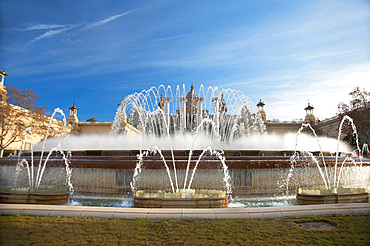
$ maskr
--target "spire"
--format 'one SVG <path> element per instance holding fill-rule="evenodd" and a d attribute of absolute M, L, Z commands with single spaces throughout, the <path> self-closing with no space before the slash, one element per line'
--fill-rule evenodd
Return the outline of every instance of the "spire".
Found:
<path fill-rule="evenodd" d="M 189 101 L 190 99 L 192 100 L 196 98 L 198 98 L 198 94 L 194 91 L 194 87 L 193 83 L 192 83 L 190 91 L 188 92 L 186 97 Z"/>
<path fill-rule="evenodd" d="M 264 109 L 265 103 L 263 103 L 261 99 L 260 99 L 259 103 L 256 105 L 258 108 L 258 113 L 259 115 L 262 119 L 264 123 L 267 123 L 266 111 L 265 113 Z"/>
<path fill-rule="evenodd" d="M 314 115 L 313 112 L 314 107 L 310 105 L 309 101 L 308 100 L 308 105 L 304 110 L 306 111 L 305 122 L 306 123 L 312 124 L 311 125 L 316 123 L 316 120 Z"/>
<path fill-rule="evenodd" d="M 306 112 L 311 111 L 315 108 L 309 104 L 311 103 L 308 102 L 308 106 L 305 108 Z"/>
<path fill-rule="evenodd" d="M 226 113 L 227 111 L 226 103 L 224 99 L 224 95 L 222 92 L 220 103 L 220 112 L 222 113 Z"/>
<path fill-rule="evenodd" d="M 68 117 L 67 118 L 67 122 L 73 126 L 77 126 L 78 122 L 78 120 L 77 113 L 78 109 L 75 105 L 75 99 L 73 99 L 73 104 L 70 108 L 69 106 L 70 113 Z"/>
<path fill-rule="evenodd" d="M 0 101 L 1 103 L 5 103 L 7 98 L 7 93 L 5 85 L 4 87 L 4 82 L 5 76 L 9 76 L 5 73 L 5 71 L 0 70 L 1 81 L 0 84 Z"/>
<path fill-rule="evenodd" d="M 161 95 L 160 100 L 158 104 L 158 107 L 162 109 L 164 108 L 164 98 L 162 93 Z"/>
<path fill-rule="evenodd" d="M 2 86 L 4 86 L 4 80 L 6 76 L 9 76 L 5 73 L 5 69 L 4 71 L 0 70 L 1 81 L 0 84 Z"/>
<path fill-rule="evenodd" d="M 78 109 L 75 105 L 75 99 L 73 99 L 73 104 L 70 108 L 69 106 L 70 111 L 70 115 L 76 115 L 77 117 L 77 111 Z"/>
<path fill-rule="evenodd" d="M 265 105 L 260 98 L 260 102 L 256 105 L 258 108 L 262 107 L 262 109 Z"/>

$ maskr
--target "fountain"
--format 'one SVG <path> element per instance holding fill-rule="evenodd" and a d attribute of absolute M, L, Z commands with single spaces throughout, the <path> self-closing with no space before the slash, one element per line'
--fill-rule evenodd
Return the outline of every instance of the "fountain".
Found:
<path fill-rule="evenodd" d="M 229 89 L 220 91 L 216 88 L 209 87 L 206 92 L 202 85 L 198 95 L 194 90 L 194 85 L 185 97 L 185 85 L 182 91 L 178 85 L 174 94 L 171 87 L 160 86 L 158 89 L 154 87 L 128 96 L 121 103 L 117 111 L 112 127 L 112 134 L 119 134 L 124 123 L 128 122 L 143 133 L 143 143 L 146 136 L 154 135 L 168 140 L 172 167 L 172 175 L 168 164 L 160 149 L 154 146 L 155 150 L 147 151 L 138 155 L 139 161 L 135 169 L 133 181 L 131 186 L 134 197 L 134 206 L 139 207 L 227 207 L 227 198 L 231 193 L 230 177 L 223 153 L 212 149 L 210 146 L 203 148 L 195 164 L 189 182 L 188 179 L 195 142 L 199 135 L 205 136 L 213 141 L 227 143 L 232 142 L 233 138 L 243 131 L 251 131 L 255 129 L 264 129 L 261 119 L 249 113 L 248 104 L 252 101 L 239 91 Z M 136 186 L 136 179 L 140 173 L 143 162 L 143 156 L 147 156 L 149 152 L 160 155 L 166 170 L 171 187 L 170 192 L 161 190 L 153 191 L 138 190 Z M 202 158 L 206 154 L 210 156 L 216 156 L 222 167 L 224 176 L 224 190 L 191 189 L 194 175 L 201 160 L 207 162 Z M 177 171 L 177 163 L 175 159 L 171 136 L 184 134 L 188 132 L 192 133 L 193 137 L 183 182 L 183 189 L 180 189 Z M 131 112 L 127 120 L 126 109 Z M 242 114 L 249 115 L 242 118 Z"/>
<path fill-rule="evenodd" d="M 302 124 L 302 126 L 297 133 L 296 148 L 294 155 L 291 158 L 291 171 L 294 170 L 298 160 L 303 159 L 307 160 L 307 165 L 313 164 L 318 169 L 324 185 L 316 185 L 309 187 L 299 187 L 297 190 L 297 194 L 296 199 L 299 204 L 312 204 L 335 203 L 364 202 L 368 202 L 370 196 L 366 182 L 367 175 L 364 175 L 363 171 L 361 168 L 363 164 L 363 152 L 368 148 L 365 143 L 362 150 L 359 145 L 357 130 L 353 120 L 348 116 L 344 116 L 339 126 L 338 141 L 335 157 L 335 161 L 334 168 L 329 169 L 325 162 L 325 158 L 323 157 L 322 150 L 319 140 L 317 142 L 320 149 L 320 155 L 317 159 L 310 151 L 297 151 L 297 147 L 298 137 L 304 128 L 308 128 L 314 135 L 318 139 L 315 131 L 310 124 Z M 344 157 L 346 158 L 339 163 L 339 145 L 343 124 L 347 120 L 352 126 L 353 133 L 356 137 L 356 151 L 359 157 L 359 164 L 350 156 Z M 357 179 L 351 179 L 351 183 L 348 185 L 340 185 L 341 178 L 346 167 L 353 171 Z M 319 162 L 321 158 L 321 166 Z"/>
<path fill-rule="evenodd" d="M 220 152 L 213 150 L 209 147 L 204 149 L 200 155 L 194 167 L 191 178 L 188 183 L 188 187 L 186 189 L 187 180 L 189 171 L 190 159 L 188 163 L 184 180 L 184 188 L 180 190 L 177 181 L 176 184 L 176 190 L 172 180 L 170 170 L 167 164 L 166 160 L 158 147 L 154 147 L 152 150 L 146 151 L 140 155 L 138 155 L 139 161 L 134 171 L 133 182 L 130 183 L 134 197 L 134 207 L 159 207 L 163 208 L 172 207 L 201 208 L 226 208 L 228 203 L 227 197 L 231 194 L 230 177 L 228 172 L 228 168 L 225 163 L 225 159 Z M 148 191 L 136 189 L 136 185 L 137 179 L 142 170 L 143 156 L 148 156 L 149 153 L 154 154 L 159 153 L 166 169 L 171 186 L 171 189 L 165 190 L 152 190 Z M 216 156 L 221 162 L 224 174 L 224 180 L 227 191 L 218 190 L 196 189 L 191 189 L 191 185 L 193 181 L 195 172 L 202 158 L 206 153 Z M 173 158 L 173 164 L 175 161 Z M 175 175 L 175 176 L 177 180 L 177 175 Z"/>
<path fill-rule="evenodd" d="M 50 149 L 45 159 L 43 158 L 45 146 L 49 134 L 50 128 L 56 113 L 60 113 L 64 118 L 64 138 L 66 141 L 66 122 L 64 112 L 58 108 L 54 110 L 54 111 L 51 117 L 44 141 L 38 166 L 35 165 L 35 161 L 32 144 L 33 140 L 31 129 L 26 129 L 22 138 L 21 149 L 18 154 L 18 159 L 16 167 L 16 173 L 13 186 L 0 186 L 0 203 L 14 203 L 37 204 L 63 204 L 68 202 L 69 193 L 73 193 L 73 187 L 70 180 L 71 176 L 71 169 L 69 168 L 70 162 L 70 152 L 65 153 L 60 144 Z M 59 186 L 51 185 L 42 185 L 41 183 L 44 177 L 46 167 L 53 153 L 61 155 L 64 165 L 65 165 L 66 177 L 65 181 L 66 185 Z M 29 134 L 31 141 L 30 140 L 31 152 L 30 150 L 31 158 L 22 157 L 22 150 L 26 141 L 25 140 L 25 136 Z M 27 174 L 27 178 L 20 179 L 22 171 L 25 167 Z M 23 181 L 27 179 L 29 181 L 26 185 Z"/>
<path fill-rule="evenodd" d="M 140 202 L 135 202 L 135 206 L 144 206 L 142 200 L 150 201 L 147 206 L 162 206 L 164 200 L 172 197 L 188 199 L 193 198 L 190 191 L 191 179 L 186 190 L 186 185 L 195 139 L 202 134 L 216 142 L 227 144 L 233 143 L 235 139 L 240 138 L 243 134 L 260 133 L 261 137 L 265 130 L 261 114 L 252 114 L 248 105 L 249 99 L 241 92 L 229 89 L 220 91 L 216 88 L 209 87 L 207 91 L 201 86 L 198 96 L 192 85 L 190 92 L 185 96 L 185 88 L 181 91 L 180 87 L 175 88 L 177 93 L 173 93 L 172 88 L 162 86 L 158 89 L 154 87 L 126 97 L 119 106 L 112 129 L 112 133 L 120 133 L 123 122 L 129 122 L 144 133 L 143 143 L 146 135 L 153 135 L 168 139 L 172 161 L 173 173 L 172 179 L 166 160 L 158 148 L 155 152 L 159 152 L 166 169 L 171 186 L 171 192 L 160 191 L 150 192 L 135 189 L 135 179 L 140 172 L 143 159 L 142 153 L 138 155 L 140 160 L 135 170 L 133 184 L 131 184 L 132 191 L 135 195 L 135 201 L 140 200 Z M 177 166 L 173 151 L 171 135 L 185 134 L 185 132 L 192 132 L 194 137 L 191 144 L 184 182 L 184 189 L 179 189 L 177 173 Z M 224 180 L 227 187 L 227 192 L 218 192 L 227 196 L 231 194 L 230 176 L 228 172 L 228 167 L 225 163 L 225 159 L 219 158 L 226 171 Z M 199 162 L 207 147 L 201 153 L 195 165 L 192 178 Z M 319 150 L 326 170 L 325 158 L 320 145 Z M 334 167 L 336 172 L 339 157 L 337 152 Z M 296 150 L 292 158 L 292 163 L 301 161 L 295 158 Z M 131 112 L 128 118 L 126 114 L 127 109 Z M 299 130 L 298 135 L 306 125 Z M 312 160 L 318 161 L 312 155 Z M 337 149 L 339 148 L 339 135 Z M 222 155 L 217 151 L 218 156 Z M 350 157 L 346 157 L 345 162 Z M 362 155 L 360 159 L 362 164 Z M 301 188 L 302 192 L 306 190 Z"/>
<path fill-rule="evenodd" d="M 323 180 L 331 170 L 337 170 L 337 191 L 354 184 L 343 182 L 351 179 L 357 174 L 352 171 L 357 168 L 362 172 L 366 172 L 363 187 L 367 188 L 369 183 L 369 159 L 355 156 L 339 142 L 334 139 L 319 138 L 302 133 L 303 127 L 297 134 L 275 135 L 267 134 L 261 112 L 253 113 L 254 103 L 240 91 L 228 89 L 220 90 L 211 87 L 207 89 L 201 86 L 199 92 L 195 93 L 193 85 L 189 93 L 185 93 L 185 86 L 175 88 L 160 86 L 129 95 L 123 99 L 119 106 L 109 135 L 68 136 L 68 146 L 62 138 L 49 138 L 47 146 L 58 146 L 59 152 L 71 149 L 73 153 L 67 152 L 66 161 L 50 157 L 47 162 L 57 170 L 67 167 L 73 169 L 73 176 L 69 176 L 75 192 L 72 198 L 83 199 L 93 196 L 96 201 L 102 198 L 112 201 L 117 198 L 119 204 L 128 204 L 119 199 L 123 197 L 130 199 L 132 207 L 232 207 L 239 206 L 241 201 L 258 204 L 257 197 L 268 197 L 272 203 L 276 203 L 275 195 L 280 194 L 282 199 L 294 199 L 298 189 L 300 193 L 318 189 L 315 185 L 326 186 Z M 0 162 L 0 168 L 4 170 L 15 163 L 15 158 L 3 158 Z M 45 141 L 34 148 L 36 158 L 43 155 Z M 127 128 L 139 130 L 141 135 L 132 136 L 127 134 Z M 353 168 L 340 163 L 362 163 Z M 298 140 L 302 142 L 300 152 L 297 147 Z M 6 172 L 1 171 L 2 179 L 6 179 Z M 318 143 L 325 142 L 323 150 Z M 29 165 L 23 164 L 31 168 L 32 164 L 28 158 Z M 339 145 L 342 153 L 337 152 Z M 88 204 L 102 206 L 92 202 Z"/>

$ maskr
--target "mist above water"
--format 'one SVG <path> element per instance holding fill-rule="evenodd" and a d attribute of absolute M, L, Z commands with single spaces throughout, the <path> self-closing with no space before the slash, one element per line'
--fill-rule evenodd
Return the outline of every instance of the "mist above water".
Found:
<path fill-rule="evenodd" d="M 181 134 L 169 137 L 164 137 L 160 138 L 153 136 L 127 136 L 101 135 L 89 135 L 71 136 L 65 141 L 64 137 L 48 138 L 45 148 L 46 152 L 60 143 L 63 149 L 76 150 L 136 150 L 140 149 L 145 150 L 152 146 L 156 146 L 162 150 L 179 150 L 204 149 L 208 147 L 212 147 L 212 149 L 225 150 L 291 150 L 320 151 L 318 140 L 323 151 L 332 152 L 337 152 L 337 139 L 322 137 L 316 138 L 312 136 L 304 134 L 300 134 L 296 142 L 297 135 L 293 133 L 282 135 L 262 135 L 258 134 L 234 139 L 232 143 L 219 142 L 203 135 Z M 341 141 L 338 151 L 343 152 L 351 152 L 351 148 L 346 144 Z M 41 151 L 43 142 L 41 142 L 34 147 L 34 151 Z"/>

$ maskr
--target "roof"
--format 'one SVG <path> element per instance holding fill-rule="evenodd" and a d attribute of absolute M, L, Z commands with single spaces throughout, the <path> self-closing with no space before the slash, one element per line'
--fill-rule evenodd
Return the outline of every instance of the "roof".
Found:
<path fill-rule="evenodd" d="M 198 98 L 198 96 L 196 92 L 194 90 L 194 86 L 192 83 L 191 88 L 191 89 L 188 93 L 186 97 L 187 98 Z"/>
<path fill-rule="evenodd" d="M 315 108 L 309 104 L 311 103 L 308 103 L 308 106 L 304 109 L 307 110 L 312 110 Z"/>
<path fill-rule="evenodd" d="M 78 110 L 78 108 L 74 105 L 69 108 L 71 110 Z"/>
<path fill-rule="evenodd" d="M 261 100 L 260 98 L 260 102 L 255 106 L 259 107 L 263 107 L 265 105 Z"/>
<path fill-rule="evenodd" d="M 8 76 L 5 72 L 5 71 L 0 70 L 0 74 L 3 76 Z"/>

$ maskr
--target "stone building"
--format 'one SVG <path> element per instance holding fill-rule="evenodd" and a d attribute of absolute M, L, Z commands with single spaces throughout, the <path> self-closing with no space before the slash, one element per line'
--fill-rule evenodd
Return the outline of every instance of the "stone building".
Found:
<path fill-rule="evenodd" d="M 4 84 L 5 77 L 8 76 L 5 72 L 0 70 L 1 81 L 0 84 L 0 102 L 3 107 L 0 109 L 4 110 L 4 114 L 9 113 L 9 111 L 14 111 L 21 122 L 25 125 L 37 124 L 41 125 L 46 129 L 51 121 L 49 137 L 64 135 L 64 122 L 57 119 L 52 119 L 48 116 L 45 115 L 37 116 L 31 112 L 24 108 L 13 105 L 7 103 L 7 97 L 8 93 Z M 78 109 L 73 102 L 73 105 L 69 108 L 70 112 L 67 118 L 66 131 L 67 134 L 78 135 L 90 135 L 109 134 L 113 122 L 83 122 L 79 121 L 77 113 Z M 5 134 L 5 129 L 1 129 L 3 133 L 4 143 L 9 142 L 10 139 L 17 135 L 11 144 L 5 146 L 5 150 L 7 154 L 15 152 L 21 149 L 26 150 L 30 150 L 31 144 L 35 145 L 45 138 L 46 130 L 44 132 L 32 132 L 32 141 L 29 133 L 19 132 L 19 129 L 11 128 L 9 132 Z M 141 134 L 139 130 L 128 124 L 126 119 L 122 124 L 122 134 L 129 135 Z M 22 144 L 22 136 L 24 140 L 23 147 Z"/>
<path fill-rule="evenodd" d="M 194 132 L 201 123 L 203 119 L 208 118 L 213 120 L 217 124 L 220 120 L 228 121 L 226 120 L 232 116 L 227 115 L 227 106 L 223 94 L 222 94 L 220 98 L 216 97 L 212 98 L 213 114 L 210 115 L 209 111 L 203 108 L 204 99 L 197 94 L 194 89 L 194 85 L 192 83 L 190 90 L 185 97 L 180 97 L 179 102 L 180 106 L 175 112 L 171 114 L 169 109 L 171 100 L 171 98 L 165 97 L 161 94 L 158 105 L 158 107 L 163 113 L 163 117 L 159 116 L 156 124 L 159 124 L 163 126 L 169 122 L 170 129 L 170 133 L 177 132 Z M 139 119 L 140 104 L 138 108 L 129 115 L 129 121 L 136 129 L 142 130 L 143 128 Z M 164 119 L 167 123 L 165 124 Z"/>
<path fill-rule="evenodd" d="M 261 116 L 265 123 L 268 134 L 278 134 L 295 133 L 299 130 L 303 123 L 309 123 L 314 129 L 317 135 L 326 137 L 337 138 L 339 129 L 340 123 L 342 119 L 337 116 L 321 121 L 317 120 L 313 113 L 314 107 L 308 103 L 308 106 L 303 109 L 307 112 L 305 116 L 304 121 L 290 121 L 292 122 L 285 121 L 283 122 L 266 120 L 266 114 L 264 110 L 265 104 L 261 101 L 256 105 L 258 108 L 258 112 Z"/>
<path fill-rule="evenodd" d="M 82 122 L 78 120 L 77 113 L 78 109 L 73 102 L 73 105 L 69 108 L 70 112 L 67 121 L 72 128 L 71 134 L 76 135 L 100 135 L 109 134 L 112 126 L 112 122 L 108 122 L 88 121 Z M 127 121 L 127 116 L 126 116 L 120 127 L 120 134 L 127 135 L 135 135 L 140 134 L 140 131 L 131 125 Z"/>
<path fill-rule="evenodd" d="M 316 123 L 316 119 L 313 113 L 313 111 L 314 107 L 310 105 L 310 103 L 307 104 L 309 105 L 305 108 L 306 114 L 305 118 L 304 123 L 309 123 L 310 125 L 314 125 Z"/>
<path fill-rule="evenodd" d="M 209 118 L 213 120 L 217 126 L 218 121 L 228 121 L 233 115 L 226 114 L 228 110 L 223 94 L 218 98 L 212 98 L 213 110 L 212 116 L 207 110 L 202 108 L 202 102 L 205 100 L 195 92 L 193 84 L 185 97 L 179 98 L 180 103 L 180 107 L 174 114 L 170 114 L 169 104 L 172 98 L 164 97 L 162 93 L 159 100 L 158 106 L 163 112 L 164 117 L 171 127 L 170 131 L 177 130 L 185 132 L 192 132 L 198 127 L 202 119 Z M 288 121 L 278 121 L 268 120 L 265 110 L 265 103 L 260 100 L 257 105 L 257 114 L 251 118 L 255 117 L 257 122 L 263 123 L 268 134 L 278 134 L 295 133 L 299 130 L 303 123 L 309 123 L 320 135 L 337 138 L 338 130 L 341 118 L 335 117 L 321 121 L 316 120 L 314 113 L 314 108 L 310 103 L 303 109 L 306 111 L 304 120 Z M 77 126 L 81 128 L 78 134 L 87 134 L 108 133 L 110 129 L 110 124 L 101 122 L 79 122 Z M 125 134 L 139 134 L 143 129 L 140 122 L 138 109 L 129 115 L 129 124 L 126 116 L 124 123 L 127 130 Z M 241 114 L 243 118 L 247 118 L 254 114 L 243 108 Z M 246 131 L 240 130 L 239 135 L 246 134 Z M 240 121 L 237 123 L 241 125 L 249 123 Z M 71 112 L 71 116 L 76 113 Z"/>
<path fill-rule="evenodd" d="M 0 104 L 1 108 L 0 110 L 1 118 L 0 116 L 1 125 L 0 123 L 1 145 L 3 148 L 0 155 L 3 156 L 4 153 L 5 157 L 11 153 L 15 153 L 22 148 L 24 150 L 30 149 L 31 144 L 34 145 L 44 139 L 48 128 L 50 124 L 49 137 L 62 135 L 64 131 L 64 122 L 56 119 L 52 119 L 45 115 L 8 103 L 7 99 L 8 97 L 8 93 L 4 84 L 4 80 L 7 75 L 5 72 L 0 70 L 1 81 L 0 84 L 0 97 L 1 101 Z M 66 130 L 67 134 L 71 132 L 71 126 L 66 124 Z M 23 146 L 22 143 L 22 138 L 23 140 Z"/>
<path fill-rule="evenodd" d="M 158 108 L 162 110 L 164 116 L 160 119 L 169 123 L 172 132 L 176 131 L 183 132 L 191 132 L 198 127 L 203 119 L 209 118 L 214 122 L 214 126 L 218 128 L 222 122 L 233 122 L 234 115 L 228 114 L 228 107 L 223 94 L 219 97 L 211 98 L 213 109 L 212 115 L 206 110 L 202 108 L 204 98 L 200 97 L 194 90 L 194 85 L 192 84 L 190 90 L 185 97 L 179 98 L 180 108 L 176 110 L 173 114 L 170 114 L 169 102 L 171 102 L 171 98 L 160 96 Z M 242 127 L 234 133 L 240 135 L 246 134 L 247 124 L 251 125 L 253 122 L 242 122 L 241 118 L 248 118 L 252 121 L 255 119 L 257 123 L 263 125 L 268 134 L 277 134 L 296 133 L 303 123 L 310 123 L 317 132 L 321 135 L 329 137 L 337 137 L 339 126 L 341 119 L 335 117 L 321 121 L 317 121 L 314 115 L 314 107 L 309 103 L 305 109 L 306 113 L 304 120 L 288 122 L 284 122 L 268 120 L 265 110 L 265 103 L 260 100 L 256 106 L 258 110 L 256 114 L 251 113 L 246 107 L 241 110 L 241 117 L 238 118 L 238 124 Z M 81 122 L 78 118 L 78 109 L 74 103 L 69 109 L 70 111 L 67 120 L 67 134 L 80 135 L 110 134 L 112 127 L 112 122 L 105 122 L 91 121 Z M 139 115 L 138 109 L 132 113 L 127 117 L 125 110 L 125 106 L 123 104 L 122 115 L 123 120 L 119 124 L 119 134 L 130 135 L 137 135 L 142 133 L 143 127 Z M 6 102 L 7 92 L 4 83 L 4 78 L 8 75 L 0 70 L 1 81 L 0 88 L 0 95 L 1 103 Z M 18 140 L 17 142 L 9 146 L 9 149 L 20 149 L 20 144 Z M 63 123 L 54 119 L 52 127 L 60 128 Z M 34 143 L 38 142 L 45 136 L 34 136 Z M 49 117 L 45 116 L 45 122 L 50 121 Z M 223 129 L 226 131 L 229 126 L 227 126 Z"/>

